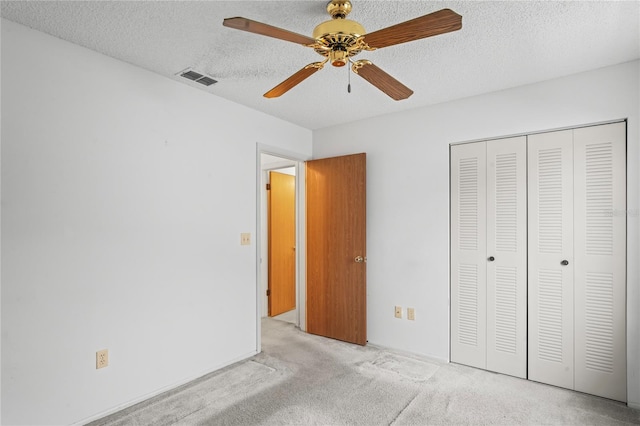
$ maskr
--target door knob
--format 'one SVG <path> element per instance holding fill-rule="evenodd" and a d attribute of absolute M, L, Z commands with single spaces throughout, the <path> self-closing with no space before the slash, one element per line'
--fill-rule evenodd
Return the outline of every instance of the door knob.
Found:
<path fill-rule="evenodd" d="M 355 259 L 354 259 L 356 263 L 360 263 L 364 262 L 364 258 L 361 256 L 356 256 Z"/>
<path fill-rule="evenodd" d="M 491 256 L 487 259 L 490 261 L 494 261 L 495 259 L 495 257 L 493 256 Z"/>
<path fill-rule="evenodd" d="M 561 265 L 565 266 L 569 264 L 570 263 L 566 260 L 562 260 L 564 261 L 561 261 Z"/>

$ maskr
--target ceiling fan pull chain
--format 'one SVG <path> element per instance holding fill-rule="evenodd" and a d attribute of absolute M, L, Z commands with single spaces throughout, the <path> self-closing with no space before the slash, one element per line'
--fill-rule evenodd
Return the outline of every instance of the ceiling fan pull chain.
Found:
<path fill-rule="evenodd" d="M 347 89 L 348 93 L 351 93 L 350 74 L 351 75 L 350 67 L 348 66 L 347 65 L 348 77 L 348 84 Z"/>

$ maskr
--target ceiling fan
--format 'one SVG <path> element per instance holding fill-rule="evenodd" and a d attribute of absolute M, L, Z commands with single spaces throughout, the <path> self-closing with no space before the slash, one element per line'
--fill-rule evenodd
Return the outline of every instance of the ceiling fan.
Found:
<path fill-rule="evenodd" d="M 264 94 L 268 98 L 279 97 L 324 67 L 327 61 L 338 68 L 351 63 L 353 72 L 361 77 L 395 100 L 405 99 L 412 95 L 413 91 L 371 62 L 365 59 L 354 61 L 350 58 L 364 50 L 369 51 L 458 30 L 462 27 L 462 17 L 448 8 L 369 33 L 357 22 L 345 18 L 351 12 L 352 6 L 350 0 L 331 0 L 327 6 L 327 11 L 333 19 L 320 24 L 313 30 L 313 38 L 242 17 L 237 17 L 224 19 L 223 26 L 284 40 L 312 48 L 318 53 L 326 58 L 322 61 L 309 64 Z"/>

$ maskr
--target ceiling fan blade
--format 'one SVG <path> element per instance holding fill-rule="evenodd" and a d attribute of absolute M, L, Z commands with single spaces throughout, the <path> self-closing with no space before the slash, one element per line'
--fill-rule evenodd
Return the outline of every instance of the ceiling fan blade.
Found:
<path fill-rule="evenodd" d="M 352 70 L 380 90 L 392 98 L 397 101 L 405 99 L 412 95 L 413 91 L 378 67 L 369 61 L 367 60 L 359 60 L 353 64 Z"/>
<path fill-rule="evenodd" d="M 462 27 L 462 17 L 448 8 L 442 10 L 391 26 L 365 35 L 363 40 L 372 48 L 381 48 L 417 40 L 424 38 L 458 30 Z"/>
<path fill-rule="evenodd" d="M 267 98 L 274 98 L 282 95 L 312 75 L 319 70 L 323 68 L 324 62 L 316 62 L 306 66 L 267 92 L 263 96 Z"/>
<path fill-rule="evenodd" d="M 316 43 L 315 39 L 296 33 L 256 21 L 241 17 L 225 18 L 222 25 L 231 28 L 280 39 L 307 46 Z"/>

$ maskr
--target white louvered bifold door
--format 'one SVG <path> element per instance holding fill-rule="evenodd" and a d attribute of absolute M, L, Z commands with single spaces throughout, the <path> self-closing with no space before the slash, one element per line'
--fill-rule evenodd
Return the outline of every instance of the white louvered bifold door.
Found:
<path fill-rule="evenodd" d="M 575 286 L 575 390 L 626 402 L 626 338 L 625 334 L 626 230 L 626 188 L 625 155 L 626 127 L 624 122 L 574 130 L 574 178 Z"/>
<path fill-rule="evenodd" d="M 527 287 L 527 162 L 526 136 L 496 140 L 486 142 L 487 162 L 487 249 L 486 253 L 487 269 L 487 370 L 525 378 L 527 372 L 526 365 L 527 331 L 526 327 L 527 297 L 526 291 Z"/>
<path fill-rule="evenodd" d="M 484 143 L 451 146 L 451 326 L 451 361 L 486 369 L 486 261 L 485 257 L 486 247 L 486 155 Z"/>
<path fill-rule="evenodd" d="M 573 130 L 569 130 L 528 136 L 528 252 L 529 256 L 528 279 L 528 379 L 572 389 L 574 376 L 573 329 L 573 272 L 574 268 L 573 249 L 573 158 L 572 154 Z"/>

